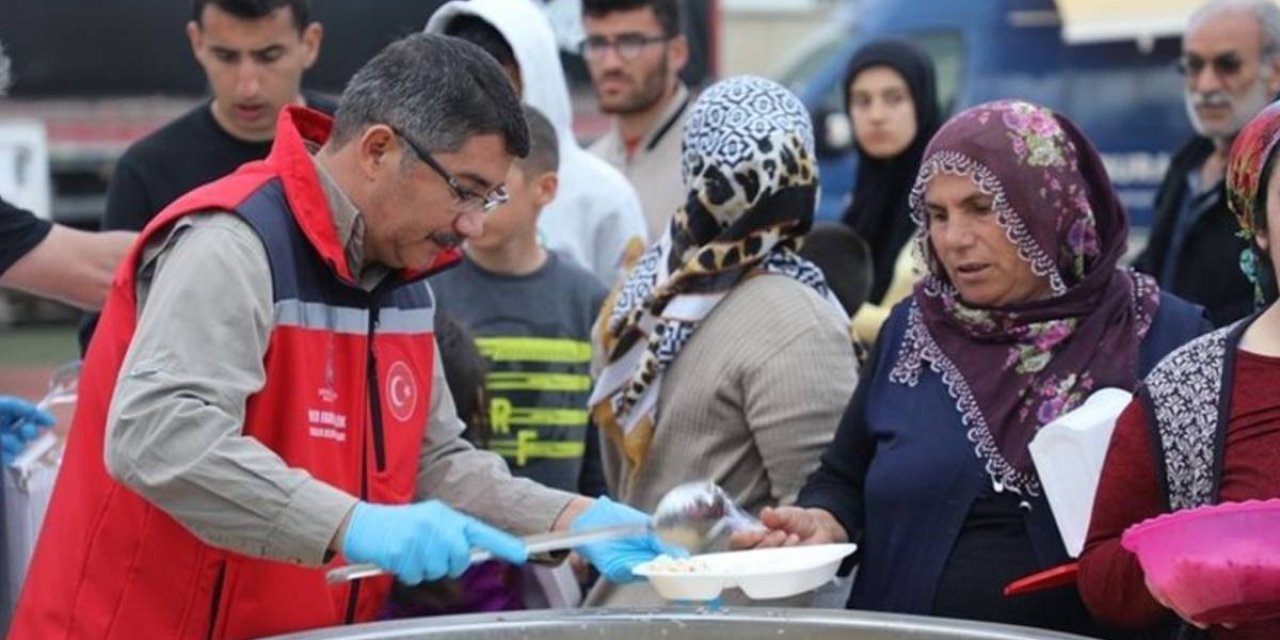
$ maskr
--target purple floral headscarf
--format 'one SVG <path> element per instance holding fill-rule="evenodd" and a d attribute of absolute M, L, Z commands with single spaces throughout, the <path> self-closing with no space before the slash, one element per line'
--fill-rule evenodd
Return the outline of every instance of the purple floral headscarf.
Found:
<path fill-rule="evenodd" d="M 929 144 L 910 201 L 917 228 L 916 243 L 928 270 L 914 291 L 907 333 L 890 378 L 893 382 L 915 386 L 925 365 L 942 376 L 995 487 L 1033 495 L 1041 490 L 1027 446 L 1039 428 L 1079 405 L 1095 389 L 1114 386 L 1131 390 L 1137 385 L 1138 348 L 1158 307 L 1159 289 L 1151 278 L 1117 266 L 1126 249 L 1128 222 L 1096 150 L 1073 122 L 1038 105 L 1020 101 L 1001 101 L 980 105 L 961 112 L 944 125 Z M 965 305 L 930 245 L 923 203 L 925 188 L 937 174 L 970 175 L 981 191 L 993 197 L 993 209 L 1007 236 L 1035 274 L 1046 277 L 1052 290 L 1048 298 L 997 308 L 979 308 Z"/>

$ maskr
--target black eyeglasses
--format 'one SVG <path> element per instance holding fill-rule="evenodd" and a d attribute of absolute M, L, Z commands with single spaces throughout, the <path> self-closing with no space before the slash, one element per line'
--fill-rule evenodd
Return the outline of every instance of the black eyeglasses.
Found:
<path fill-rule="evenodd" d="M 1184 75 L 1193 78 L 1200 75 L 1206 66 L 1210 66 L 1215 74 L 1221 78 L 1226 78 L 1234 75 L 1240 71 L 1243 65 L 1241 58 L 1236 53 L 1230 52 L 1213 57 L 1209 61 L 1196 54 L 1185 54 L 1178 60 L 1178 71 Z"/>
<path fill-rule="evenodd" d="M 431 155 L 394 127 L 388 125 L 395 134 L 406 143 L 419 159 L 442 178 L 451 191 L 455 199 L 455 211 L 465 214 L 474 213 L 489 213 L 509 201 L 509 195 L 501 184 L 492 189 L 489 193 L 482 195 L 462 187 L 459 180 L 442 167 Z"/>
<path fill-rule="evenodd" d="M 612 40 L 601 36 L 588 37 L 580 46 L 582 56 L 588 60 L 602 60 L 610 49 L 615 50 L 620 58 L 625 61 L 632 61 L 638 58 L 648 45 L 666 42 L 671 39 L 664 35 L 652 36 L 639 33 L 625 33 Z"/>

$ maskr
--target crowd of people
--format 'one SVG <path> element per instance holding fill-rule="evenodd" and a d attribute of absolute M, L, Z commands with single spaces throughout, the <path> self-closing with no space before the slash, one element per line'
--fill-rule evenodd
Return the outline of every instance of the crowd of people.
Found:
<path fill-rule="evenodd" d="M 585 150 L 574 137 L 567 80 L 548 18 L 529 0 L 451 0 L 416 34 L 394 41 L 356 72 L 336 99 L 301 90 L 324 39 L 304 0 L 193 0 L 187 36 L 212 90 L 209 100 L 132 146 L 115 166 L 101 234 L 64 229 L 0 202 L 0 284 L 101 311 L 83 323 L 84 369 L 55 494 L 12 620 L 11 638 L 252 637 L 377 619 L 556 606 L 654 606 L 662 601 L 631 569 L 662 554 L 686 553 L 651 533 L 581 546 L 567 556 L 531 557 L 516 535 L 646 523 L 665 493 L 686 481 L 713 481 L 762 524 L 726 540 L 732 549 L 857 542 L 848 608 L 1008 623 L 1104 638 L 1280 638 L 1280 619 L 1205 629 L 1150 584 L 1120 534 L 1150 516 L 1220 502 L 1280 497 L 1280 308 L 1277 303 L 1280 174 L 1274 171 L 1280 127 L 1280 8 L 1269 0 L 1210 0 L 1191 16 L 1181 43 L 1187 113 L 1197 134 L 1177 153 L 1158 195 L 1150 244 L 1128 265 L 1129 220 L 1095 147 L 1068 114 L 1014 96 L 945 114 L 929 54 L 904 39 L 869 42 L 850 59 L 843 87 L 861 166 L 841 222 L 814 225 L 819 181 L 811 117 L 796 95 L 770 80 L 740 75 L 696 91 L 678 78 L 689 57 L 678 0 L 583 0 L 581 51 L 610 131 Z M 1008 583 L 1071 561 L 1028 447 L 1039 430 L 1110 387 L 1135 392 L 1113 431 L 1076 583 L 1006 596 Z M 0 439 L 6 463 L 53 420 L 20 398 L 0 397 Z M 324 572 L 339 563 L 371 563 L 389 574 L 329 586 Z M 495 559 L 470 566 L 476 546 Z"/>

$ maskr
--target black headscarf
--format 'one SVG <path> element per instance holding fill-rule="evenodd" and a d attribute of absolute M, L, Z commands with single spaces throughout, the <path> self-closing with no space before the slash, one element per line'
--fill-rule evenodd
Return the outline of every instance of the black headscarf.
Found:
<path fill-rule="evenodd" d="M 857 74 L 870 67 L 889 67 L 901 75 L 910 91 L 916 116 L 917 134 L 905 151 L 890 160 L 870 157 L 854 139 L 860 157 L 857 178 L 851 202 L 843 217 L 843 222 L 852 228 L 866 241 L 872 251 L 873 281 L 868 301 L 880 304 L 893 276 L 894 264 L 900 251 L 911 236 L 915 228 L 910 216 L 908 198 L 926 146 L 942 122 L 938 103 L 934 65 L 926 52 L 910 42 L 896 39 L 887 39 L 873 42 L 859 49 L 852 58 L 845 74 L 843 87 L 847 112 L 849 105 L 849 88 Z"/>

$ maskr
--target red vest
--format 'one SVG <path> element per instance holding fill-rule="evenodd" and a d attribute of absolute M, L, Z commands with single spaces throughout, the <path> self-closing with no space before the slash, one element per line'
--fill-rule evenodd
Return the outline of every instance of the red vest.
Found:
<path fill-rule="evenodd" d="M 396 273 L 371 294 L 355 286 L 324 196 L 303 141 L 322 143 L 330 131 L 327 117 L 293 106 L 282 111 L 271 155 L 176 200 L 150 224 L 118 271 L 83 369 L 79 400 L 60 474 L 12 626 L 12 639 L 248 638 L 374 619 L 391 585 L 387 577 L 328 587 L 322 569 L 259 559 L 214 547 L 196 538 L 166 513 L 109 476 L 104 465 L 105 422 L 118 374 L 136 326 L 135 271 L 146 242 L 183 215 L 212 209 L 234 211 L 257 230 L 271 263 L 275 318 L 264 360 L 266 384 L 248 400 L 243 431 L 276 452 L 286 463 L 351 494 L 377 503 L 406 503 L 414 498 L 420 451 L 425 434 L 433 370 L 432 299 L 420 273 Z M 442 253 L 432 271 L 457 261 L 457 251 Z M 209 357 L 217 357 L 217 345 L 210 345 Z M 345 562 L 339 555 L 329 565 Z"/>

